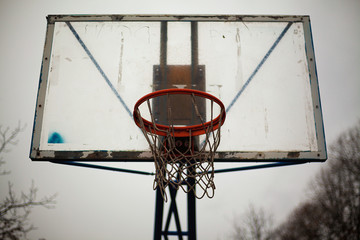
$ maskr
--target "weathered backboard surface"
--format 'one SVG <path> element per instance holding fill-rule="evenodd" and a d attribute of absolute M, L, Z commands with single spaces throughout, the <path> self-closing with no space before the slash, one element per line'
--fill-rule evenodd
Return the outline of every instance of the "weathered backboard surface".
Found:
<path fill-rule="evenodd" d="M 82 15 L 78 16 L 56 15 L 47 17 L 48 23 L 35 117 L 34 130 L 30 157 L 34 160 L 127 161 L 153 161 L 149 147 L 141 131 L 134 123 L 132 113 L 135 102 L 144 95 L 163 88 L 192 88 L 208 92 L 222 100 L 226 107 L 226 120 L 221 130 L 221 142 L 214 161 L 230 162 L 235 161 L 323 161 L 327 158 L 311 31 L 309 16 L 154 16 Z"/>

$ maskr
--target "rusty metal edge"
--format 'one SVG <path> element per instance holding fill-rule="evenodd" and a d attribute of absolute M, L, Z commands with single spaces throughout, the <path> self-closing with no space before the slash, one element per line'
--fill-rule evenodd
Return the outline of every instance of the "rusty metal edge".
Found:
<path fill-rule="evenodd" d="M 97 161 L 102 162 L 153 162 L 154 160 L 151 151 L 73 151 L 64 151 L 36 150 L 34 155 L 30 156 L 33 161 L 72 161 L 95 162 Z M 326 154 L 320 151 L 316 152 L 311 152 L 292 151 L 288 152 L 217 152 L 214 157 L 214 162 L 292 162 L 301 162 L 305 161 L 310 162 L 322 162 L 326 160 Z"/>
<path fill-rule="evenodd" d="M 134 15 L 118 15 L 114 14 L 110 15 L 96 15 L 87 14 L 83 15 L 48 15 L 47 17 L 48 23 L 63 22 L 70 21 L 68 22 L 95 21 L 234 21 L 257 22 L 300 22 L 304 20 L 309 15 Z"/>
<path fill-rule="evenodd" d="M 50 64 L 51 52 L 54 33 L 54 24 L 48 24 L 47 27 L 45 40 L 40 74 L 36 103 L 34 118 L 33 127 L 32 137 L 31 141 L 30 158 L 36 157 L 36 149 L 39 149 L 40 145 L 40 138 L 42 125 L 44 108 L 46 95 L 47 91 L 49 68 Z"/>

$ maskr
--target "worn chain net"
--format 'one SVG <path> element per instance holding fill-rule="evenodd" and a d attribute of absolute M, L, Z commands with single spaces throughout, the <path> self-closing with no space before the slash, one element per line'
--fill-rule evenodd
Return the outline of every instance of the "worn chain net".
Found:
<path fill-rule="evenodd" d="M 170 185 L 176 189 L 182 188 L 185 193 L 192 191 L 199 200 L 206 195 L 211 199 L 214 195 L 215 188 L 214 179 L 214 156 L 220 141 L 220 131 L 221 125 L 214 131 L 213 118 L 213 101 L 211 101 L 211 122 L 207 128 L 204 124 L 205 122 L 200 114 L 193 95 L 189 95 L 192 97 L 192 101 L 196 116 L 204 127 L 205 133 L 199 144 L 199 137 L 191 137 L 191 131 L 188 138 L 182 138 L 183 142 L 188 142 L 186 149 L 181 149 L 181 152 L 177 147 L 177 143 L 178 139 L 174 137 L 174 125 L 170 122 L 168 131 L 159 130 L 156 125 L 149 100 L 147 100 L 148 109 L 151 117 L 152 123 L 150 131 L 146 131 L 139 109 L 137 112 L 140 125 L 144 135 L 150 146 L 154 159 L 156 173 L 153 186 L 154 189 L 159 188 L 165 201 L 167 200 L 166 188 Z M 167 136 L 161 136 L 156 134 L 151 130 L 163 131 Z M 171 106 L 168 106 L 168 118 L 171 119 Z M 221 124 L 223 114 L 220 114 L 220 122 Z M 199 145 L 195 149 L 194 146 Z"/>

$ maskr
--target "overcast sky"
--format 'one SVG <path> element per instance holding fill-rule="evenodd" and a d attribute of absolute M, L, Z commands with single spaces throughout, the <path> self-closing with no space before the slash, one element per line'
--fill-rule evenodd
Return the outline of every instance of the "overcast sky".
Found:
<path fill-rule="evenodd" d="M 159 1 L 119 0 L 115 1 L 69 0 L 56 1 L 50 0 L 0 0 L 0 124 L 4 126 L 16 127 L 19 120 L 26 125 L 26 130 L 20 134 L 18 145 L 3 157 L 7 162 L 5 168 L 11 171 L 11 175 L 0 178 L 0 200 L 7 194 L 7 181 L 12 181 L 17 192 L 28 189 L 33 179 L 39 190 L 39 196 L 58 193 L 56 210 L 36 209 L 31 216 L 31 220 L 39 229 L 29 234 L 32 239 L 44 238 L 53 240 L 76 239 L 152 239 L 153 233 L 155 195 L 152 189 L 153 177 L 110 172 L 57 165 L 44 162 L 33 162 L 28 158 L 39 76 L 46 29 L 46 15 L 51 14 L 225 14 L 310 15 L 311 19 L 325 130 L 328 145 L 343 131 L 357 122 L 360 116 L 360 27 L 360 0 L 343 0 L 263 1 L 257 0 L 247 1 L 233 0 L 211 1 L 207 0 Z M 198 239 L 225 239 L 233 225 L 234 219 L 245 210 L 250 202 L 272 212 L 278 222 L 284 220 L 287 214 L 302 200 L 306 198 L 306 186 L 317 171 L 326 164 L 313 163 L 300 166 L 222 174 L 215 175 L 217 190 L 214 199 L 197 200 L 197 215 Z M 153 164 L 138 164 L 123 163 L 116 166 L 142 170 L 153 171 Z M 185 205 L 181 195 L 178 202 L 180 208 Z"/>

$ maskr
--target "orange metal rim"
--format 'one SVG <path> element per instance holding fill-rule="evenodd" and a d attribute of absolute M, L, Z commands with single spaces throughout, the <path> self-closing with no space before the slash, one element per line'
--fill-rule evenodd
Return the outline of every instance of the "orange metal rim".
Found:
<path fill-rule="evenodd" d="M 164 89 L 162 90 L 156 91 L 148 94 L 139 99 L 136 103 L 134 107 L 133 117 L 135 122 L 137 126 L 141 128 L 140 119 L 141 118 L 144 125 L 146 131 L 162 136 L 167 136 L 171 129 L 171 134 L 175 137 L 181 137 L 196 136 L 201 135 L 206 133 L 211 126 L 211 131 L 218 129 L 224 122 L 226 117 L 225 108 L 223 104 L 219 99 L 212 95 L 208 93 L 197 90 L 191 89 Z M 171 127 L 167 125 L 153 123 L 141 117 L 139 113 L 138 114 L 139 109 L 138 109 L 141 104 L 150 99 L 168 94 L 175 95 L 177 94 L 182 95 L 192 95 L 202 97 L 213 101 L 219 105 L 221 109 L 220 114 L 214 119 L 202 124 L 178 127 Z"/>

